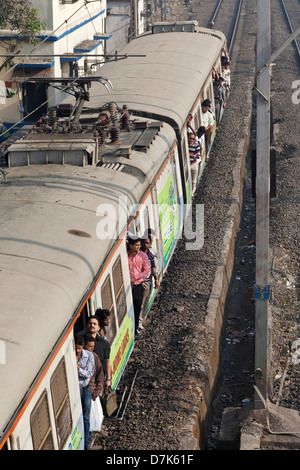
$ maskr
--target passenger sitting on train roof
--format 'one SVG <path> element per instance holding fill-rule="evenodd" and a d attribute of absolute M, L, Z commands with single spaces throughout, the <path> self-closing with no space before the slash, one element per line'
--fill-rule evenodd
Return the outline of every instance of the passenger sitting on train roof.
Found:
<path fill-rule="evenodd" d="M 75 350 L 77 362 L 78 376 L 79 383 L 83 416 L 84 428 L 84 449 L 89 451 L 90 445 L 90 437 L 89 433 L 90 427 L 90 414 L 92 397 L 91 392 L 90 385 L 90 381 L 93 380 L 94 370 L 94 359 L 93 354 L 89 351 L 83 349 L 85 341 L 83 336 L 78 334 L 79 335 L 75 335 Z"/>
<path fill-rule="evenodd" d="M 214 118 L 213 114 L 210 109 L 211 107 L 211 102 L 209 99 L 205 99 L 202 104 L 202 116 L 201 123 L 202 125 L 205 129 L 205 142 L 206 152 L 208 153 L 210 141 L 213 130 L 214 122 Z M 207 158 L 208 160 L 208 155 Z"/>
<path fill-rule="evenodd" d="M 87 328 L 82 330 L 77 334 L 84 335 L 87 333 L 91 334 L 95 338 L 95 342 L 94 351 L 98 356 L 100 360 L 104 372 L 105 378 L 105 387 L 111 386 L 111 380 L 112 374 L 110 360 L 110 345 L 107 340 L 104 339 L 99 333 L 100 327 L 99 320 L 97 316 L 91 316 L 88 320 L 86 327 Z"/>
<path fill-rule="evenodd" d="M 142 304 L 143 296 L 143 284 L 151 272 L 150 263 L 148 258 L 146 254 L 140 251 L 141 245 L 141 239 L 136 237 L 134 238 L 127 238 L 128 261 L 129 267 L 129 271 L 131 283 L 132 291 L 133 303 L 135 318 L 135 334 L 137 339 L 139 339 L 138 329 L 140 313 Z"/>
<path fill-rule="evenodd" d="M 95 364 L 94 371 L 93 380 L 90 381 L 89 385 L 91 390 L 92 400 L 96 400 L 97 397 L 102 395 L 104 387 L 104 374 L 102 366 L 98 355 L 94 351 L 95 342 L 95 338 L 89 334 L 84 335 L 84 349 L 93 353 L 94 359 L 94 366 Z"/>

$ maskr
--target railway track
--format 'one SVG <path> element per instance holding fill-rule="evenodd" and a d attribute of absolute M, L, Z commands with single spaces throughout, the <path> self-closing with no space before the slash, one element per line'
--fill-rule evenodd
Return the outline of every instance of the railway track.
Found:
<path fill-rule="evenodd" d="M 270 402 L 279 406 L 299 411 L 300 403 L 297 392 L 300 386 L 299 366 L 292 360 L 293 346 L 299 339 L 298 314 L 299 285 L 297 281 L 297 265 L 299 266 L 299 248 L 294 248 L 297 232 L 292 220 L 294 216 L 299 223 L 298 207 L 293 203 L 293 194 L 299 192 L 299 186 L 293 175 L 297 174 L 299 151 L 296 144 L 292 151 L 293 132 L 299 135 L 292 122 L 292 114 L 299 122 L 299 107 L 293 106 L 291 89 L 293 81 L 297 79 L 299 68 L 298 54 L 293 47 L 289 47 L 277 59 L 272 71 L 271 90 L 274 123 L 276 130 L 272 144 L 278 153 L 277 160 L 277 173 L 278 197 L 271 201 L 270 233 L 271 283 L 273 287 L 273 298 L 270 303 L 271 321 L 270 339 L 271 343 L 270 360 L 270 377 L 275 381 L 270 383 Z M 221 423 L 221 414 L 230 407 L 241 406 L 238 396 L 243 390 L 249 393 L 244 402 L 251 401 L 251 382 L 254 383 L 253 374 L 254 353 L 251 358 L 251 349 L 255 347 L 251 337 L 255 330 L 250 315 L 243 325 L 243 316 L 239 314 L 239 307 L 235 311 L 236 297 L 240 297 L 240 308 L 246 298 L 251 306 L 251 296 L 241 290 L 241 270 L 240 259 L 245 264 L 252 260 L 244 258 L 243 244 L 249 230 L 255 231 L 254 220 L 254 202 L 249 193 L 250 184 L 248 181 L 245 192 L 246 210 L 243 215 L 240 237 L 236 246 L 237 259 L 233 273 L 231 291 L 227 308 L 227 320 L 225 324 L 226 337 L 223 350 L 223 378 L 218 387 L 219 392 L 215 399 L 216 405 L 207 443 L 209 448 L 221 448 L 225 445 L 224 434 Z M 292 31 L 292 25 L 297 26 L 297 19 L 300 9 L 297 1 L 271 1 L 272 23 L 272 50 L 277 50 Z M 232 351 L 232 341 L 237 341 L 239 347 L 241 340 L 241 330 L 247 333 L 248 351 L 248 367 L 242 367 L 235 352 Z M 275 441 L 268 432 L 261 442 L 261 449 L 281 449 L 288 448 L 288 442 L 284 440 L 284 428 L 281 427 Z M 290 434 L 299 435 L 300 430 L 290 421 Z M 291 182 L 291 194 L 284 188 L 289 178 Z M 290 275 L 294 283 L 292 287 L 284 278 L 289 279 Z M 286 166 L 286 162 L 291 157 L 293 165 Z M 292 215 L 284 221 L 284 214 L 288 212 Z M 242 373 L 234 375 L 234 368 L 238 368 Z M 255 148 L 255 134 L 253 134 L 253 148 Z M 255 273 L 252 271 L 252 279 L 255 280 Z M 287 106 L 291 111 L 287 111 L 286 102 L 291 103 Z M 294 256 L 294 263 L 289 259 Z M 292 23 L 291 16 L 296 18 Z M 251 269 L 246 273 L 251 275 Z M 255 314 L 253 304 L 253 319 Z M 240 318 L 235 322 L 235 316 Z"/>
<path fill-rule="evenodd" d="M 290 32 L 292 33 L 299 27 L 300 23 L 300 7 L 299 0 L 281 0 L 282 9 L 283 9 L 285 16 L 289 26 Z M 299 35 L 293 42 L 296 49 L 299 63 L 300 63 L 300 42 Z"/>
<path fill-rule="evenodd" d="M 273 339 L 274 372 L 273 397 L 273 403 L 295 410 L 300 411 L 299 389 L 300 385 L 300 374 L 299 365 L 293 356 L 294 346 L 299 341 L 300 335 L 299 326 L 299 250 L 295 223 L 299 223 L 299 207 L 294 201 L 294 191 L 299 192 L 299 183 L 293 179 L 299 171 L 299 144 L 299 122 L 300 116 L 299 103 L 293 99 L 294 85 L 299 76 L 299 36 L 276 60 L 272 72 L 271 89 L 275 131 L 275 146 L 280 150 L 277 159 L 278 170 L 276 174 L 280 175 L 278 182 L 278 200 L 273 202 L 273 215 L 270 220 L 270 237 L 272 249 L 274 253 L 274 266 L 272 270 L 272 279 L 276 284 L 275 294 L 271 305 L 274 318 Z M 272 50 L 278 49 L 287 37 L 299 26 L 300 16 L 300 2 L 293 0 L 282 0 L 273 2 Z M 293 274 L 293 284 L 289 286 L 289 281 L 285 281 L 281 284 L 283 271 L 287 279 Z M 291 181 L 291 192 L 283 187 Z M 291 214 L 284 221 L 284 214 Z M 285 140 L 285 151 L 281 146 Z M 286 100 L 289 104 L 289 110 L 285 105 Z M 279 201 L 281 206 L 279 211 L 278 206 Z M 291 162 L 287 168 L 287 161 Z M 293 260 L 287 261 L 291 256 Z M 281 270 L 279 267 L 281 257 Z M 280 297 L 283 301 L 279 302 Z"/>
<path fill-rule="evenodd" d="M 218 0 L 214 10 L 210 19 L 206 27 L 212 27 L 223 31 L 227 38 L 228 49 L 230 54 L 232 50 L 239 21 L 242 8 L 243 0 Z M 228 18 L 232 18 L 230 22 L 228 22 Z"/>

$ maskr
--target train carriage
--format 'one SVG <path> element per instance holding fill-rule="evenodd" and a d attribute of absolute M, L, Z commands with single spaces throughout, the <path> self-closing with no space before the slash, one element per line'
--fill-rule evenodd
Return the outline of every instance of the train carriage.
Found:
<path fill-rule="evenodd" d="M 126 248 L 126 232 L 141 234 L 150 227 L 155 230 L 154 249 L 157 255 L 160 280 L 165 273 L 183 229 L 191 202 L 191 180 L 187 142 L 187 123 L 191 114 L 193 128 L 201 126 L 201 101 L 207 97 L 213 101 L 212 68 L 220 69 L 220 57 L 226 42 L 223 33 L 196 27 L 195 23 L 168 26 L 160 23 L 152 32 L 134 40 L 124 49 L 127 59 L 108 62 L 101 69 L 102 76 L 110 80 L 114 88 L 109 95 L 102 85 L 92 80 L 88 99 L 81 110 L 80 119 L 71 127 L 73 114 L 38 124 L 27 137 L 11 145 L 8 155 L 7 181 L 0 186 L 1 227 L 0 242 L 0 292 L 1 298 L 0 335 L 2 356 L 0 366 L 0 446 L 9 449 L 78 449 L 83 447 L 83 429 L 73 334 L 98 307 L 109 308 L 112 318 L 109 330 L 109 340 L 111 347 L 112 387 L 116 389 L 134 345 L 134 318 Z M 62 105 L 66 107 L 73 103 L 68 97 Z M 149 307 L 155 295 L 153 289 Z M 192 32 L 180 31 L 190 28 Z"/>

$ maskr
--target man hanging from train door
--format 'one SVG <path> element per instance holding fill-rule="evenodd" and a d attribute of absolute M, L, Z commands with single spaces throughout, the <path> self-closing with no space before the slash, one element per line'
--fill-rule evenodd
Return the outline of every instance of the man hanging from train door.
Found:
<path fill-rule="evenodd" d="M 212 112 L 211 111 L 211 102 L 209 99 L 205 99 L 202 104 L 202 114 L 201 125 L 205 127 L 205 139 L 206 157 L 208 160 L 208 155 L 211 138 L 214 126 L 214 117 Z"/>
<path fill-rule="evenodd" d="M 150 264 L 148 257 L 144 252 L 140 251 L 141 245 L 141 240 L 138 238 L 132 238 L 128 237 L 127 240 L 128 257 L 129 271 L 132 289 L 132 293 L 134 309 L 135 319 L 135 335 L 138 340 L 140 336 L 137 331 L 138 330 L 140 313 L 142 305 L 143 297 L 143 284 L 151 273 L 151 269 Z"/>
<path fill-rule="evenodd" d="M 94 370 L 94 359 L 93 354 L 89 351 L 83 349 L 84 347 L 85 341 L 82 335 L 77 334 L 75 337 L 75 348 L 76 356 L 81 400 L 83 416 L 84 428 L 84 449 L 89 451 L 90 447 L 90 414 L 92 397 L 91 392 L 90 385 L 90 381 L 93 380 Z"/>

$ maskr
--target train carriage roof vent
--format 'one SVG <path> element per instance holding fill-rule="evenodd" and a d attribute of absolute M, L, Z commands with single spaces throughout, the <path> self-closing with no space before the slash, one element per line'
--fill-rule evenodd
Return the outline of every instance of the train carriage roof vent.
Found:
<path fill-rule="evenodd" d="M 101 163 L 97 166 L 101 168 L 109 169 L 121 172 L 124 168 L 124 165 L 119 163 Z"/>
<path fill-rule="evenodd" d="M 8 167 L 50 164 L 72 165 L 79 166 L 94 165 L 97 161 L 98 145 L 95 139 L 80 135 L 72 134 L 67 136 L 63 134 L 44 135 L 44 134 L 32 134 L 26 139 L 17 141 L 8 148 Z"/>
<path fill-rule="evenodd" d="M 152 34 L 166 32 L 197 32 L 198 26 L 198 21 L 194 20 L 190 20 L 192 21 L 180 21 L 172 23 L 170 22 L 158 22 L 153 24 L 152 29 Z"/>
<path fill-rule="evenodd" d="M 152 142 L 155 138 L 159 131 L 163 123 L 161 122 L 149 122 L 147 126 L 133 145 L 132 148 L 135 150 L 146 152 Z"/>

